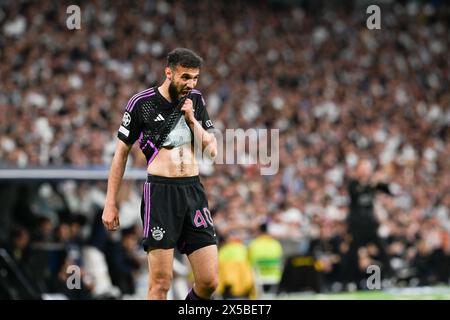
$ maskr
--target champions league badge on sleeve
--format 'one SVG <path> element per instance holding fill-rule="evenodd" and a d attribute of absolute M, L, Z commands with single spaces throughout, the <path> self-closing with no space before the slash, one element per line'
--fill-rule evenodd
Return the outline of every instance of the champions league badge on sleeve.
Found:
<path fill-rule="evenodd" d="M 125 112 L 123 116 L 122 122 L 123 126 L 127 127 L 130 123 L 131 121 L 131 117 L 129 113 L 127 112 Z"/>

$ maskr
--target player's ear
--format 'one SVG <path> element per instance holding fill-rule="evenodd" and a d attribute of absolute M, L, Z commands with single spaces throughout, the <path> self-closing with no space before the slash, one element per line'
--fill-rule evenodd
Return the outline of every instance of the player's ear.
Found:
<path fill-rule="evenodd" d="M 165 70 L 165 72 L 167 79 L 172 80 L 172 71 L 170 67 L 166 67 Z"/>

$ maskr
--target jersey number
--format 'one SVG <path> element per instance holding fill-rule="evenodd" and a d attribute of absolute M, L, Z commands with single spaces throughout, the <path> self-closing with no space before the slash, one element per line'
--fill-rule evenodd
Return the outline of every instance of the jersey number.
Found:
<path fill-rule="evenodd" d="M 208 226 L 208 224 L 212 226 L 213 226 L 213 223 L 210 211 L 206 208 L 207 207 L 203 208 L 203 215 L 201 211 L 202 210 L 196 210 L 196 213 L 194 219 L 194 223 L 196 227 L 202 227 L 207 228 Z"/>

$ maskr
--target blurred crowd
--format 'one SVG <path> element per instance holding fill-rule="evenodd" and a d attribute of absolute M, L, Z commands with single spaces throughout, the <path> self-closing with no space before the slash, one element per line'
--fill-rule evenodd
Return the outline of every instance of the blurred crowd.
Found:
<path fill-rule="evenodd" d="M 450 256 L 450 124 L 449 7 L 440 1 L 385 1 L 382 7 L 380 31 L 366 29 L 366 8 L 358 1 L 329 3 L 324 1 L 197 1 L 175 2 L 163 1 L 91 1 L 81 2 L 81 30 L 69 30 L 66 26 L 68 1 L 1 1 L 0 9 L 0 168 L 60 166 L 109 167 L 126 103 L 133 94 L 163 81 L 166 54 L 175 47 L 188 47 L 198 52 L 205 60 L 198 88 L 205 97 L 208 111 L 216 129 L 279 129 L 279 171 L 274 175 L 260 175 L 260 165 L 228 165 L 202 166 L 201 171 L 217 230 L 222 240 L 236 236 L 245 246 L 256 236 L 261 224 L 266 223 L 268 233 L 283 244 L 285 255 L 296 254 L 311 255 L 317 260 L 316 269 L 324 276 L 325 290 L 333 290 L 350 279 L 345 279 L 345 257 L 351 240 L 347 226 L 349 198 L 346 183 L 361 158 L 368 159 L 376 165 L 376 173 L 396 191 L 392 198 L 381 194 L 376 198 L 375 213 L 380 224 L 378 234 L 385 244 L 392 273 L 388 276 L 399 285 L 428 285 L 449 282 Z M 1 199 L 7 198 L 1 239 L 11 246 L 39 243 L 41 226 L 52 237 L 47 242 L 62 245 L 78 242 L 79 234 L 73 228 L 74 217 L 83 218 L 83 241 L 106 253 L 105 243 L 121 244 L 132 253 L 127 272 L 142 265 L 138 252 L 140 232 L 139 210 L 142 182 L 125 182 L 120 197 L 125 239 L 109 239 L 98 224 L 106 187 L 104 182 L 77 184 L 69 181 L 24 187 L 2 182 Z M 367 266 L 377 261 L 378 249 L 369 244 L 359 251 L 358 265 L 363 278 Z M 145 159 L 136 145 L 127 164 L 131 167 L 145 167 Z M 63 240 L 66 231 L 72 240 Z"/>

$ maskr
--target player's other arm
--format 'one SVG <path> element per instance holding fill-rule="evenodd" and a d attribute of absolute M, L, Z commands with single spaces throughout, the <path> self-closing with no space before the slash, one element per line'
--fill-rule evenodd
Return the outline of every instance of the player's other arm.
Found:
<path fill-rule="evenodd" d="M 202 126 L 196 119 L 194 115 L 193 108 L 193 103 L 191 99 L 186 99 L 186 101 L 181 109 L 184 113 L 186 122 L 191 129 L 194 135 L 194 139 L 201 142 L 202 149 L 203 153 L 206 149 L 208 156 L 212 159 L 216 158 L 217 153 L 217 141 L 215 136 L 211 133 L 206 131 Z"/>
<path fill-rule="evenodd" d="M 387 177 L 383 172 L 379 171 L 374 174 L 372 181 L 372 186 L 375 190 L 380 191 L 388 195 L 393 196 L 394 196 L 394 194 L 391 189 L 390 185 L 387 181 Z"/>
<path fill-rule="evenodd" d="M 127 161 L 129 152 L 130 152 L 132 145 L 128 145 L 122 141 L 118 140 L 112 162 L 110 170 L 108 179 L 107 192 L 105 206 L 103 212 L 102 219 L 103 223 L 108 230 L 115 230 L 120 226 L 119 219 L 119 213 L 117 205 L 117 195 L 121 184 Z"/>
<path fill-rule="evenodd" d="M 217 141 L 215 136 L 211 133 L 204 130 L 197 120 L 194 118 L 191 123 L 187 122 L 194 134 L 194 138 L 198 141 L 201 141 L 202 149 L 203 153 L 206 149 L 207 155 L 212 159 L 216 158 L 217 152 Z"/>

